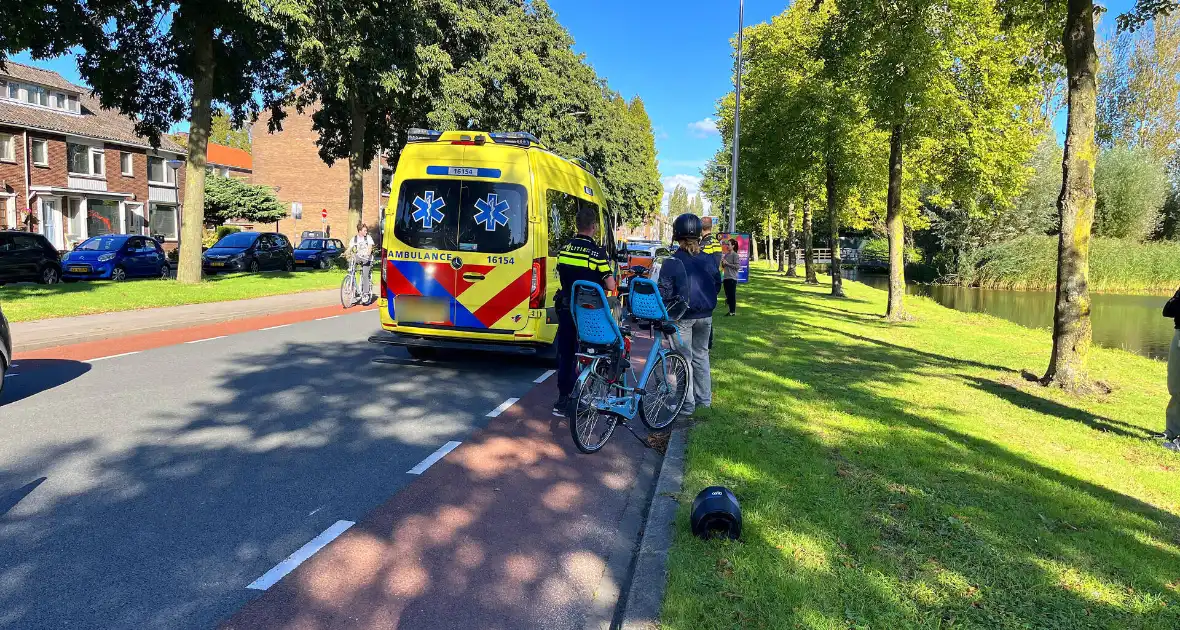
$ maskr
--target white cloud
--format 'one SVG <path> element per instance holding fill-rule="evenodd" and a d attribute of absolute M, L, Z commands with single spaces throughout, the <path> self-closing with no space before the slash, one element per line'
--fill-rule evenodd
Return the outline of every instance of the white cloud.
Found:
<path fill-rule="evenodd" d="M 661 178 L 664 188 L 664 193 L 662 201 L 662 211 L 667 214 L 671 193 L 678 185 L 685 187 L 690 198 L 700 192 L 700 185 L 702 181 L 702 177 L 694 175 L 682 174 L 677 174 Z M 702 197 L 706 211 L 711 210 L 711 205 L 708 199 Z"/>
<path fill-rule="evenodd" d="M 689 131 L 695 136 L 699 138 L 704 138 L 713 135 L 719 134 L 717 126 L 717 121 L 711 117 L 707 117 L 701 120 L 693 122 L 688 124 Z"/>

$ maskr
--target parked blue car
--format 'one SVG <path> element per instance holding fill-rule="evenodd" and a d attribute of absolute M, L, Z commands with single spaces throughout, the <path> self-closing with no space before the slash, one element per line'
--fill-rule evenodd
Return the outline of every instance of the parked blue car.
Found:
<path fill-rule="evenodd" d="M 148 277 L 169 278 L 171 270 L 165 254 L 157 241 L 153 238 L 131 235 L 112 235 L 90 237 L 62 258 L 62 279 L 67 280 L 82 280 L 105 279 L 121 281 L 131 277 Z"/>
<path fill-rule="evenodd" d="M 294 251 L 295 265 L 299 268 L 311 268 L 328 269 L 336 259 L 344 253 L 344 246 L 340 240 L 328 238 L 305 238 Z"/>

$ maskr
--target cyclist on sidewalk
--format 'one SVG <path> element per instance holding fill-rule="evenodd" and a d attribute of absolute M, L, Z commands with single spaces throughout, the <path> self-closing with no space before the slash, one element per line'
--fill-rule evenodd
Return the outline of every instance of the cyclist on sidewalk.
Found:
<path fill-rule="evenodd" d="M 371 274 L 373 261 L 374 241 L 370 236 L 367 224 L 362 221 L 357 224 L 357 232 L 350 242 L 348 247 L 353 255 L 353 269 L 359 268 L 361 273 L 360 292 L 364 304 L 369 304 L 372 298 Z"/>
<path fill-rule="evenodd" d="M 676 218 L 673 227 L 673 238 L 681 247 L 663 263 L 659 277 L 660 294 L 667 303 L 679 298 L 687 302 L 688 310 L 677 323 L 682 352 L 691 360 L 693 376 L 692 383 L 682 415 L 691 415 L 696 407 L 711 407 L 712 401 L 709 348 L 712 331 L 712 314 L 717 305 L 717 297 L 723 285 L 718 262 L 714 256 L 702 254 L 700 241 L 702 233 L 701 219 L 694 214 L 686 213 Z"/>
<path fill-rule="evenodd" d="M 583 205 L 577 212 L 575 221 L 577 232 L 561 249 L 558 256 L 557 269 L 561 287 L 556 299 L 556 308 L 559 320 L 557 339 L 558 382 L 559 397 L 553 407 L 553 415 L 562 416 L 567 414 L 575 379 L 576 355 L 578 348 L 578 337 L 570 304 L 573 285 L 578 279 L 601 284 L 609 296 L 616 291 L 616 281 L 612 275 L 607 252 L 594 241 L 599 225 L 598 209 L 591 205 Z"/>

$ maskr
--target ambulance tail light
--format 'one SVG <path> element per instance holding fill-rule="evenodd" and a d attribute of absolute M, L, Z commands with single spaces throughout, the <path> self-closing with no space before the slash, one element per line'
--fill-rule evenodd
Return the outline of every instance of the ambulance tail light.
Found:
<path fill-rule="evenodd" d="M 544 308 L 544 303 L 546 292 L 546 258 L 538 258 L 533 260 L 530 289 L 529 308 L 534 309 Z"/>
<path fill-rule="evenodd" d="M 383 248 L 380 251 L 380 296 L 384 296 L 387 295 L 387 268 L 388 262 L 387 257 L 388 253 L 387 249 Z"/>

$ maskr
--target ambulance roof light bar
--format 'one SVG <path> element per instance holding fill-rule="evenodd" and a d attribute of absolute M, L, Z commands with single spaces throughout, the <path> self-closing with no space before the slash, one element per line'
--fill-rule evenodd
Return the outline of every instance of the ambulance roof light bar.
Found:
<path fill-rule="evenodd" d="M 407 143 L 428 142 L 433 142 L 437 141 L 442 137 L 443 133 L 439 131 L 417 128 L 410 128 L 407 132 Z"/>
<path fill-rule="evenodd" d="M 496 144 L 508 144 L 527 148 L 534 145 L 539 147 L 543 147 L 542 143 L 535 135 L 525 132 L 497 132 L 488 134 Z"/>

